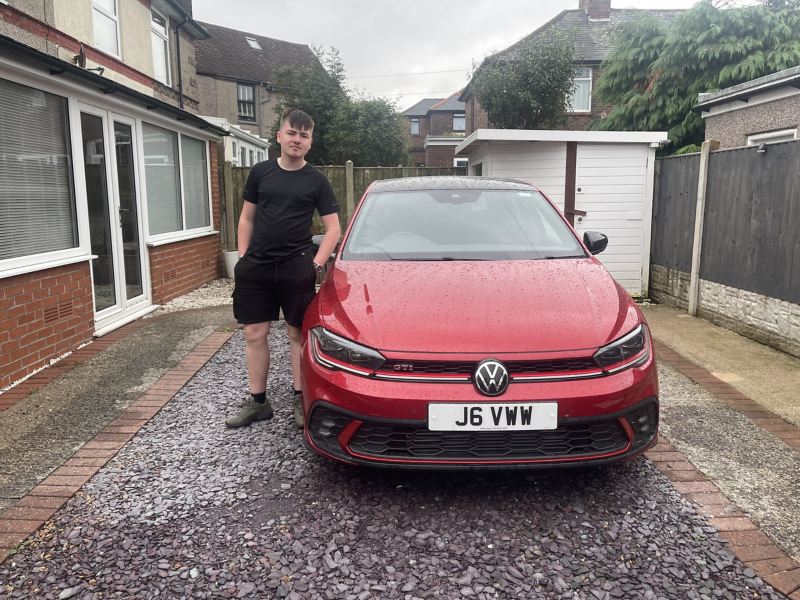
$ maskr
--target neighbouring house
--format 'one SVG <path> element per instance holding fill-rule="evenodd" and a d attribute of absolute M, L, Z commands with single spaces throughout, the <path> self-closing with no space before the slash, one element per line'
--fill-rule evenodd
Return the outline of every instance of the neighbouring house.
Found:
<path fill-rule="evenodd" d="M 611 9 L 611 0 L 579 0 L 579 9 L 565 10 L 518 42 L 486 59 L 513 59 L 518 48 L 535 39 L 547 39 L 555 35 L 571 36 L 574 40 L 575 88 L 570 103 L 571 110 L 565 114 L 564 130 L 587 130 L 592 120 L 605 118 L 612 107 L 602 104 L 593 97 L 593 89 L 602 71 L 601 62 L 606 59 L 612 49 L 614 28 L 621 24 L 631 21 L 645 13 L 669 24 L 684 11 L 676 9 L 663 10 L 651 9 Z M 467 135 L 478 129 L 493 128 L 487 115 L 473 94 L 473 89 L 469 83 L 459 98 L 465 105 Z"/>
<path fill-rule="evenodd" d="M 0 390 L 89 340 L 152 311 L 156 306 L 220 276 L 220 203 L 217 144 L 226 131 L 197 116 L 198 94 L 193 41 L 209 35 L 192 17 L 190 0 L 5 0 L 0 3 Z"/>
<path fill-rule="evenodd" d="M 717 91 L 700 94 L 694 110 L 700 111 L 704 121 L 706 139 L 719 141 L 721 148 L 727 148 L 774 143 L 800 139 L 800 65 Z"/>
<path fill-rule="evenodd" d="M 222 118 L 263 138 L 271 139 L 273 126 L 277 117 L 275 110 L 281 95 L 272 84 L 276 70 L 282 67 L 307 66 L 320 63 L 308 45 L 288 42 L 207 23 L 201 23 L 211 36 L 196 40 L 197 71 L 200 94 L 200 113 Z"/>
<path fill-rule="evenodd" d="M 268 139 L 263 138 L 237 125 L 230 123 L 226 118 L 207 116 L 203 116 L 204 119 L 218 126 L 229 134 L 224 141 L 224 161 L 229 162 L 234 166 L 241 167 L 249 167 L 269 158 L 268 152 L 270 143 Z"/>
<path fill-rule="evenodd" d="M 434 98 L 423 99 L 402 113 L 408 123 L 406 131 L 409 149 L 409 163 L 414 166 L 423 167 L 441 167 L 466 166 L 467 160 L 462 157 L 455 157 L 454 149 L 464 139 L 465 125 L 464 103 L 458 100 L 459 91 L 444 99 Z"/>

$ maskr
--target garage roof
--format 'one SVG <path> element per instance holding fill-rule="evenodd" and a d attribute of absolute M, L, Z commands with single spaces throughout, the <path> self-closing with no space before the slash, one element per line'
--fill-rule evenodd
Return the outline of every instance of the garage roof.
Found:
<path fill-rule="evenodd" d="M 561 142 L 618 143 L 645 143 L 653 145 L 659 145 L 669 140 L 666 132 L 587 131 L 555 130 L 520 130 L 498 129 L 477 129 L 455 148 L 455 153 L 458 154 L 472 149 L 482 142 L 536 142 L 540 141 Z"/>

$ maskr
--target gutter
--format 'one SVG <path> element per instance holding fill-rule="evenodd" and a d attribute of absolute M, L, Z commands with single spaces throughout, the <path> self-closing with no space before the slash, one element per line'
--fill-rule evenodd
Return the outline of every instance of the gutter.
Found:
<path fill-rule="evenodd" d="M 177 66 L 178 80 L 177 84 L 179 99 L 179 105 L 181 109 L 184 109 L 184 99 L 183 88 L 182 73 L 181 50 L 180 30 L 189 19 L 189 17 L 185 16 L 183 20 L 175 25 L 176 43 Z"/>

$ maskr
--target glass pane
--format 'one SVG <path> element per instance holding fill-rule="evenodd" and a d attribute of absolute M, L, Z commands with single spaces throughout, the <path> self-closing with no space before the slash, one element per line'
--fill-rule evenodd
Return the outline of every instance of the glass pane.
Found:
<path fill-rule="evenodd" d="M 412 119 L 410 123 L 411 135 L 419 135 L 419 120 L 417 119 Z"/>
<path fill-rule="evenodd" d="M 573 111 L 586 111 L 590 110 L 590 82 L 587 80 L 576 80 L 576 87 L 571 100 L 570 105 Z"/>
<path fill-rule="evenodd" d="M 151 41 L 153 58 L 154 74 L 154 78 L 164 84 L 169 86 L 169 78 L 167 56 L 168 58 L 167 42 L 155 33 L 151 33 Z"/>
<path fill-rule="evenodd" d="M 75 203 L 67 101 L 62 97 L 0 79 L 0 260 L 73 248 L 78 245 Z"/>
<path fill-rule="evenodd" d="M 98 116 L 82 113 L 81 118 L 83 148 L 84 152 L 84 167 L 88 205 L 91 251 L 97 258 L 92 261 L 92 270 L 95 298 L 95 310 L 99 311 L 117 305 L 114 276 L 113 252 L 106 171 L 106 160 L 103 135 L 103 120 Z"/>
<path fill-rule="evenodd" d="M 465 115 L 453 115 L 453 131 L 465 131 Z"/>
<path fill-rule="evenodd" d="M 238 89 L 238 99 L 243 101 L 252 102 L 254 99 L 254 90 L 252 86 L 239 84 Z"/>
<path fill-rule="evenodd" d="M 210 226 L 210 221 L 207 168 L 206 161 L 205 143 L 186 136 L 181 136 L 181 143 L 184 189 L 184 200 L 186 211 L 186 228 L 190 229 Z"/>
<path fill-rule="evenodd" d="M 159 14 L 153 11 L 151 14 L 151 25 L 152 29 L 160 33 L 164 36 L 168 35 L 167 34 L 167 25 L 166 18 Z"/>
<path fill-rule="evenodd" d="M 93 0 L 93 5 L 97 7 L 102 9 L 109 14 L 116 15 L 116 4 L 115 0 Z"/>
<path fill-rule="evenodd" d="M 112 19 L 98 11 L 93 11 L 94 29 L 94 45 L 99 49 L 115 55 L 119 55 L 118 48 L 116 22 Z"/>
<path fill-rule="evenodd" d="M 177 158 L 178 154 L 178 137 L 176 133 L 145 123 L 142 130 L 144 143 L 145 179 L 147 194 L 148 218 L 149 230 L 152 235 L 163 233 L 179 231 L 183 230 L 183 221 L 180 197 L 180 183 Z"/>
<path fill-rule="evenodd" d="M 591 68 L 587 67 L 579 67 L 575 69 L 575 78 L 591 78 Z"/>
<path fill-rule="evenodd" d="M 131 299 L 143 294 L 140 251 L 134 160 L 134 152 L 131 127 L 126 124 L 115 122 L 114 128 L 119 198 L 120 223 L 122 231 L 124 270 L 126 287 L 126 298 Z"/>
<path fill-rule="evenodd" d="M 524 260 L 566 257 L 585 257 L 584 252 L 577 239 L 558 213 L 537 191 L 443 189 L 368 194 L 356 218 L 344 249 L 343 258 L 355 260 Z"/>

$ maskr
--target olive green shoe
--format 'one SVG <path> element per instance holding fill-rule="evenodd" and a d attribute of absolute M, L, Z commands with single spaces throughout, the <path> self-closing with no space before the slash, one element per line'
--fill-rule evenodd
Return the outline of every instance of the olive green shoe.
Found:
<path fill-rule="evenodd" d="M 257 421 L 267 420 L 273 418 L 273 410 L 268 400 L 263 404 L 250 400 L 246 407 L 238 415 L 228 418 L 225 422 L 226 427 L 237 428 L 247 426 Z"/>
<path fill-rule="evenodd" d="M 302 394 L 293 394 L 293 410 L 295 422 L 296 426 L 301 429 L 304 427 L 303 398 Z"/>

